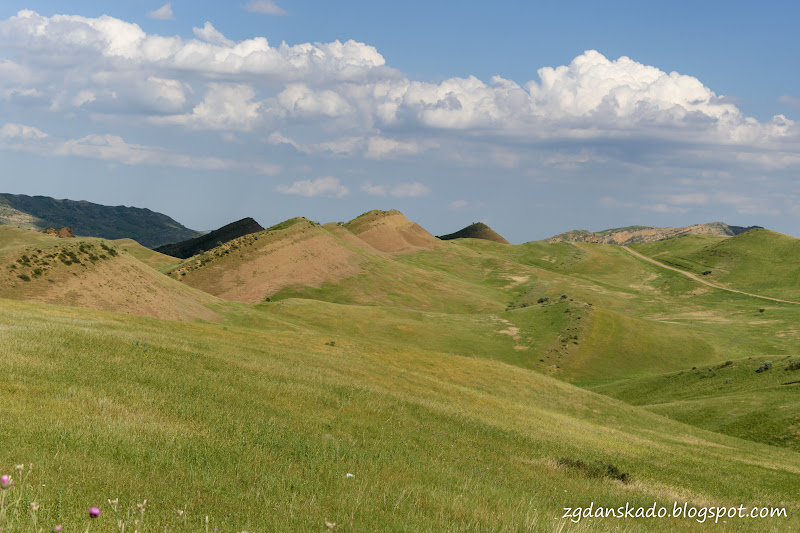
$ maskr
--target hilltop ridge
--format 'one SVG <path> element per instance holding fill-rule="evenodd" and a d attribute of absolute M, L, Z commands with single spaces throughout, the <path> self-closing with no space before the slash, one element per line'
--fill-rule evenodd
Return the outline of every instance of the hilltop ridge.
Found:
<path fill-rule="evenodd" d="M 703 234 L 729 236 L 734 236 L 756 228 L 760 228 L 760 226 L 743 227 L 739 226 L 731 226 L 722 222 L 711 222 L 713 223 L 698 224 L 682 227 L 673 227 L 661 228 L 649 226 L 633 226 L 609 229 L 598 232 L 591 232 L 581 229 L 562 233 L 544 240 L 548 243 L 563 242 L 584 242 L 621 245 L 625 246 L 634 244 L 654 242 L 678 236 Z"/>

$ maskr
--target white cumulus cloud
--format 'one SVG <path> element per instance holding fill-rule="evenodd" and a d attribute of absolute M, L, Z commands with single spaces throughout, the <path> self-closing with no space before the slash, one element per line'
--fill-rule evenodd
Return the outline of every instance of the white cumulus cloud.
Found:
<path fill-rule="evenodd" d="M 255 91 L 251 86 L 243 84 L 233 84 L 211 83 L 208 87 L 204 100 L 192 109 L 191 113 L 151 118 L 152 122 L 158 124 L 173 124 L 182 125 L 193 129 L 250 131 L 257 124 L 261 117 L 262 103 L 254 101 Z"/>
<path fill-rule="evenodd" d="M 57 119 L 70 120 L 76 116 L 102 121 L 113 129 L 113 117 L 125 119 L 117 124 L 179 127 L 189 131 L 210 130 L 237 135 L 237 140 L 252 150 L 279 145 L 291 145 L 304 157 L 362 158 L 372 160 L 438 158 L 466 166 L 483 165 L 504 171 L 523 172 L 537 164 L 558 173 L 610 163 L 640 164 L 643 158 L 679 168 L 689 158 L 697 167 L 738 163 L 743 167 L 772 171 L 800 167 L 800 123 L 781 114 L 765 121 L 745 116 L 732 100 L 714 92 L 697 78 L 643 64 L 625 56 L 614 59 L 590 49 L 564 65 L 540 67 L 531 81 L 514 81 L 497 76 L 485 81 L 473 76 L 455 77 L 438 82 L 416 81 L 387 66 L 377 48 L 357 41 L 270 44 L 266 37 L 256 36 L 236 42 L 226 37 L 210 21 L 194 29 L 194 38 L 147 33 L 137 24 L 109 16 L 41 15 L 29 9 L 0 22 L 0 116 L 10 117 L 24 105 Z M 261 0 L 243 5 L 251 11 L 275 14 L 285 13 L 275 2 Z M 398 189 L 398 197 L 425 194 L 422 188 Z M 785 94 L 780 100 L 791 107 L 797 99 Z"/>

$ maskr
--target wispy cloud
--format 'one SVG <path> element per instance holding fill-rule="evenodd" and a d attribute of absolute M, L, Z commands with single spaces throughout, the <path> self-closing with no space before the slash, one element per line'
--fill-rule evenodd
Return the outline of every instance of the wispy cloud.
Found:
<path fill-rule="evenodd" d="M 366 181 L 361 185 L 361 190 L 371 196 L 391 196 L 397 198 L 406 198 L 426 196 L 430 193 L 430 188 L 423 184 L 418 182 L 397 184 L 393 186 L 383 185 L 374 185 L 371 181 Z"/>
<path fill-rule="evenodd" d="M 779 97 L 779 102 L 783 103 L 796 108 L 800 108 L 800 98 L 794 97 L 787 94 L 784 94 Z"/>
<path fill-rule="evenodd" d="M 263 14 L 276 15 L 285 15 L 288 13 L 276 4 L 273 0 L 252 0 L 243 7 L 248 11 Z"/>
<path fill-rule="evenodd" d="M 280 184 L 276 187 L 276 191 L 282 194 L 310 197 L 323 196 L 341 198 L 349 194 L 349 190 L 341 184 L 338 178 L 330 176 L 313 180 L 294 181 L 291 185 Z"/>
<path fill-rule="evenodd" d="M 218 170 L 240 169 L 258 174 L 272 175 L 281 171 L 280 166 L 255 158 L 242 162 L 232 159 L 203 156 L 195 156 L 155 146 L 138 144 L 126 142 L 122 137 L 110 134 L 92 134 L 79 138 L 59 138 L 48 134 L 35 127 L 21 124 L 7 123 L 0 128 L 0 150 L 7 150 L 32 153 L 44 157 L 81 157 L 134 166 L 139 165 L 195 169 Z"/>
<path fill-rule="evenodd" d="M 164 5 L 156 10 L 150 11 L 147 14 L 149 18 L 159 20 L 174 20 L 174 15 L 171 6 L 171 2 L 169 2 Z"/>

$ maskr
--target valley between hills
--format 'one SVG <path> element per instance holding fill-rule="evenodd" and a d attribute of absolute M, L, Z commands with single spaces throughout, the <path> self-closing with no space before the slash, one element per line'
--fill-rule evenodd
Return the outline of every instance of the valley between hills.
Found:
<path fill-rule="evenodd" d="M 43 224 L 68 226 L 55 216 L 24 211 L 25 200 L 5 197 L 0 245 L 0 470 L 21 463 L 16 491 L 23 495 L 0 522 L 31 525 L 24 498 L 37 501 L 37 524 L 69 523 L 69 531 L 86 527 L 85 508 L 103 504 L 95 529 L 224 531 L 792 531 L 800 525 L 800 240 L 762 228 L 737 228 L 718 223 L 667 231 L 637 227 L 514 245 L 480 222 L 439 239 L 397 211 L 370 211 L 348 222 L 321 224 L 300 216 L 266 228 L 248 218 L 203 235 L 153 212 L 125 212 L 126 224 L 141 225 L 150 249 L 128 235 L 78 232 L 72 239 L 38 231 Z M 579 523 L 564 517 L 564 508 L 666 506 L 676 503 L 697 507 L 783 508 L 788 516 L 768 518 L 583 518 Z M 145 227 L 152 219 L 183 236 L 170 243 Z M 53 210 L 95 209 L 56 201 L 42 204 Z M 105 210 L 102 228 L 114 225 Z M 602 242 L 615 237 L 628 246 Z"/>

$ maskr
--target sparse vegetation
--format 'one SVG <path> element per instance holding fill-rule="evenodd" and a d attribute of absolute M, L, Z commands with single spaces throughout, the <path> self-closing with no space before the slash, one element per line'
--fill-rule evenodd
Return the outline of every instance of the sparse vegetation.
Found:
<path fill-rule="evenodd" d="M 756 369 L 755 372 L 758 373 L 766 372 L 772 368 L 772 362 L 770 361 L 766 361 Z"/>
<path fill-rule="evenodd" d="M 575 470 L 588 477 L 597 478 L 602 478 L 604 477 L 617 480 L 626 483 L 630 480 L 630 474 L 621 471 L 617 466 L 612 463 L 605 463 L 596 461 L 591 463 L 578 459 L 574 459 L 562 457 L 558 459 L 558 463 Z"/>

